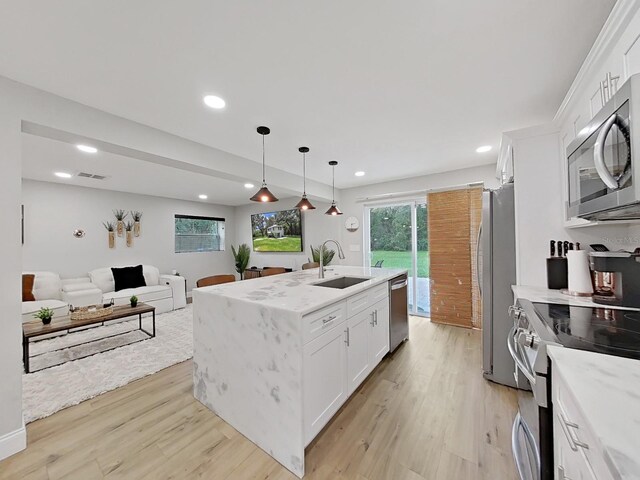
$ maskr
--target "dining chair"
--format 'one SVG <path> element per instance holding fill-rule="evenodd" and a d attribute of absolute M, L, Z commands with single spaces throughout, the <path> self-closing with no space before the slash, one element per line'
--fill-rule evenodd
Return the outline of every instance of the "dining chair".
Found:
<path fill-rule="evenodd" d="M 215 275 L 202 278 L 196 281 L 196 285 L 198 288 L 208 286 L 216 285 L 226 283 L 235 282 L 235 275 L 225 274 Z"/>
<path fill-rule="evenodd" d="M 319 268 L 319 262 L 309 262 L 302 265 L 302 270 L 317 268 Z"/>
<path fill-rule="evenodd" d="M 266 276 L 276 275 L 286 273 L 286 269 L 282 267 L 269 267 L 271 268 L 266 268 L 262 270 L 261 276 L 265 277 Z"/>

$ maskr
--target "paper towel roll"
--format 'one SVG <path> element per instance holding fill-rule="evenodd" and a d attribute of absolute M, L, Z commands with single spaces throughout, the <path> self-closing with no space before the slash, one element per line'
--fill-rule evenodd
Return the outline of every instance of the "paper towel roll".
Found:
<path fill-rule="evenodd" d="M 574 293 L 578 293 L 593 294 L 593 289 L 591 279 L 591 275 L 589 267 L 588 254 L 586 250 L 571 250 L 567 252 L 568 270 L 568 291 Z"/>

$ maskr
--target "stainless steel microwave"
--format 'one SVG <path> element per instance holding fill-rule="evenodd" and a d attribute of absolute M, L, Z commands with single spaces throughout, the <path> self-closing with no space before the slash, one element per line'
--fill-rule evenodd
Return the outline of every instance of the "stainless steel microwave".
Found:
<path fill-rule="evenodd" d="M 568 174 L 568 218 L 577 217 L 594 220 L 640 219 L 640 73 L 628 79 L 567 148 Z"/>

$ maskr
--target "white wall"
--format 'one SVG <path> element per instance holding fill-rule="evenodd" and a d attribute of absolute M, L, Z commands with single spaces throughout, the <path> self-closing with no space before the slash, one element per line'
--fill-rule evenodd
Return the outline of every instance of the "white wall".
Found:
<path fill-rule="evenodd" d="M 234 208 L 209 204 L 81 187 L 29 180 L 22 180 L 23 203 L 25 207 L 25 243 L 22 250 L 23 270 L 50 270 L 58 273 L 63 277 L 85 276 L 89 270 L 99 267 L 145 263 L 157 266 L 162 273 L 169 273 L 174 269 L 187 279 L 188 291 L 194 286 L 197 279 L 209 275 L 235 272 L 230 246 L 234 241 L 235 232 L 234 217 Z M 225 252 L 174 253 L 174 214 L 200 215 L 225 218 Z M 134 239 L 133 247 L 127 247 L 124 238 L 116 238 L 116 248 L 108 249 L 106 229 L 102 226 L 102 221 L 114 221 L 113 209 L 136 210 L 143 212 L 141 236 Z M 72 232 L 78 228 L 85 230 L 85 237 L 79 239 L 72 236 Z"/>
<path fill-rule="evenodd" d="M 339 228 L 343 221 L 340 216 L 334 217 L 324 214 L 331 204 L 311 200 L 316 209 L 308 211 L 302 213 L 303 231 L 303 244 L 304 252 L 298 253 L 251 252 L 249 266 L 263 267 L 268 266 L 281 266 L 298 270 L 311 258 L 310 245 L 317 249 L 326 239 L 334 239 L 338 240 Z M 287 198 L 271 204 L 253 203 L 249 205 L 241 206 L 235 208 L 236 244 L 247 243 L 252 249 L 252 241 L 250 217 L 252 213 L 260 213 L 290 209 L 298 202 L 299 198 Z M 348 263 L 339 260 L 336 253 L 332 264 Z M 335 250 L 335 245 L 330 244 L 326 247 Z"/>
<path fill-rule="evenodd" d="M 347 257 L 345 263 L 349 265 L 363 265 L 364 225 L 363 218 L 365 204 L 375 202 L 383 202 L 388 200 L 361 200 L 366 198 L 390 193 L 402 195 L 407 192 L 423 191 L 447 188 L 471 183 L 484 182 L 486 188 L 495 188 L 499 185 L 495 175 L 495 164 L 481 166 L 400 180 L 341 190 L 338 206 L 344 214 L 338 224 L 340 239 Z M 360 229 L 355 232 L 348 232 L 345 227 L 344 222 L 348 216 L 354 216 L 360 220 Z M 425 197 L 425 193 L 412 195 Z M 389 199 L 388 203 L 393 203 L 394 199 Z"/>

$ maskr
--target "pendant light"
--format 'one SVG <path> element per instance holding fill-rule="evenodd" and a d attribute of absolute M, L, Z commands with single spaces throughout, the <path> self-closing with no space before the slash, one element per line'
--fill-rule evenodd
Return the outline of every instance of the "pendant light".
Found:
<path fill-rule="evenodd" d="M 265 126 L 258 126 L 257 131 L 262 137 L 262 156 L 263 176 L 262 185 L 259 191 L 255 195 L 250 198 L 251 201 L 262 202 L 277 202 L 278 198 L 270 192 L 267 186 L 265 178 L 265 158 L 264 137 L 270 133 L 270 129 Z"/>
<path fill-rule="evenodd" d="M 326 215 L 330 215 L 334 216 L 338 215 L 342 215 L 342 213 L 337 207 L 335 203 L 335 166 L 339 163 L 336 161 L 330 161 L 329 164 L 332 168 L 332 202 L 331 206 L 325 213 Z"/>
<path fill-rule="evenodd" d="M 311 210 L 315 208 L 307 198 L 306 191 L 306 155 L 309 151 L 309 147 L 300 147 L 299 150 L 303 155 L 303 194 L 301 200 L 296 204 L 296 208 L 303 210 Z"/>

